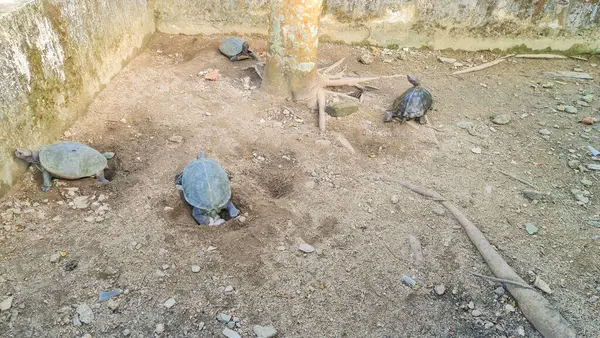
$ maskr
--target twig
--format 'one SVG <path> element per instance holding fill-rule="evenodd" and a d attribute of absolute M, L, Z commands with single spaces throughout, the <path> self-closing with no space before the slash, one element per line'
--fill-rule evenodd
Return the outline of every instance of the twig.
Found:
<path fill-rule="evenodd" d="M 493 66 L 494 66 L 506 60 L 504 58 L 500 58 L 493 61 L 482 64 L 481 65 L 465 69 L 453 72 L 452 75 L 455 75 L 468 73 L 482 70 Z"/>
<path fill-rule="evenodd" d="M 525 284 L 515 281 L 504 279 L 488 276 L 472 272 L 473 275 L 486 279 L 487 279 L 498 282 L 515 285 L 521 287 L 531 289 L 535 289 L 529 285 Z"/>
<path fill-rule="evenodd" d="M 497 170 L 498 172 L 516 180 L 531 187 L 535 189 L 537 189 L 537 187 L 533 184 L 526 181 L 511 174 L 503 171 L 501 170 Z"/>
<path fill-rule="evenodd" d="M 570 58 L 582 61 L 588 61 L 588 59 L 582 57 L 574 56 L 569 56 Z"/>
<path fill-rule="evenodd" d="M 342 58 L 333 64 L 329 66 L 322 68 L 319 69 L 318 71 L 319 71 L 323 74 L 328 74 L 328 72 L 334 69 L 342 63 L 344 62 L 345 58 Z"/>
<path fill-rule="evenodd" d="M 518 58 L 537 59 L 567 59 L 568 57 L 562 55 L 552 54 L 520 54 L 513 57 Z"/>
<path fill-rule="evenodd" d="M 570 323 L 566 321 L 562 315 L 540 294 L 534 289 L 523 288 L 509 284 L 505 286 L 511 294 L 517 301 L 522 312 L 532 325 L 546 338 L 552 337 L 575 338 L 576 334 Z M 496 250 L 492 247 L 483 234 L 473 223 L 469 221 L 457 207 L 438 193 L 404 180 L 399 181 L 387 179 L 381 179 L 387 183 L 397 183 L 412 191 L 427 197 L 442 200 L 441 204 L 450 211 L 463 228 L 469 238 L 486 262 L 494 274 L 499 278 L 515 281 L 525 284 L 526 283 L 506 262 Z"/>

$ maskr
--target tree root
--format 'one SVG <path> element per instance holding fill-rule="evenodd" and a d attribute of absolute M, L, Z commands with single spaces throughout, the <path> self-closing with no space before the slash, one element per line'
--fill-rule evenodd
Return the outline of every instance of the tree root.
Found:
<path fill-rule="evenodd" d="M 522 312 L 529 321 L 545 338 L 555 337 L 565 338 L 576 337 L 576 334 L 570 323 L 555 309 L 552 306 L 543 296 L 534 290 L 511 284 L 507 284 L 506 287 L 511 294 L 517 301 Z M 397 183 L 412 191 L 435 200 L 442 204 L 446 209 L 450 211 L 457 220 L 462 226 L 470 239 L 482 256 L 496 277 L 509 281 L 514 281 L 523 284 L 527 284 L 506 262 L 493 248 L 480 230 L 461 213 L 458 208 L 438 193 L 420 186 L 411 183 L 407 181 L 402 181 L 383 179 L 381 180 L 388 183 Z"/>

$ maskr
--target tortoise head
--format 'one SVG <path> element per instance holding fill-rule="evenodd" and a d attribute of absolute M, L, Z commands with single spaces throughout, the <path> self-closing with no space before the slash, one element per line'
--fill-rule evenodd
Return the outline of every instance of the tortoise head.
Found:
<path fill-rule="evenodd" d="M 205 154 L 202 152 L 200 152 L 197 157 L 198 160 L 206 158 Z"/>
<path fill-rule="evenodd" d="M 242 45 L 243 51 L 243 53 L 247 53 L 249 48 L 249 43 L 246 41 L 244 41 Z"/>
<path fill-rule="evenodd" d="M 410 83 L 414 86 L 418 86 L 420 85 L 420 81 L 418 77 L 415 75 L 407 75 L 407 78 Z"/>
<path fill-rule="evenodd" d="M 32 151 L 28 149 L 16 149 L 15 152 L 15 157 L 16 157 L 27 162 L 28 163 L 35 164 L 39 164 L 39 158 L 38 153 Z"/>

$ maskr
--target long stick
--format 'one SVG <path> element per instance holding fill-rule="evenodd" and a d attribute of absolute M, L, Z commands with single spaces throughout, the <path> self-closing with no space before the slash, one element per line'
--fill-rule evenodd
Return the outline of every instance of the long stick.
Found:
<path fill-rule="evenodd" d="M 515 281 L 498 278 L 484 275 L 476 273 L 471 273 L 475 276 L 490 280 L 507 284 L 511 284 L 525 288 L 530 289 L 535 289 L 529 285 L 520 283 Z"/>
<path fill-rule="evenodd" d="M 543 296 L 534 290 L 512 285 L 506 285 L 506 287 L 511 294 L 517 301 L 522 312 L 532 325 L 546 338 L 575 338 L 576 334 L 570 323 L 555 309 L 552 306 Z M 417 193 L 435 200 L 441 203 L 446 209 L 450 211 L 461 225 L 474 245 L 478 250 L 494 274 L 499 278 L 515 281 L 525 284 L 526 283 L 506 262 L 497 251 L 494 250 L 481 231 L 460 212 L 457 207 L 436 192 L 403 180 L 401 181 L 386 179 L 381 179 L 385 182 L 390 183 L 397 183 Z"/>
<path fill-rule="evenodd" d="M 452 75 L 455 75 L 467 73 L 478 71 L 491 67 L 505 61 L 504 57 L 493 61 L 482 64 L 481 65 L 465 69 L 453 72 Z"/>
<path fill-rule="evenodd" d="M 535 189 L 537 189 L 537 187 L 531 183 L 528 182 L 513 175 L 509 173 L 499 170 L 497 170 L 498 172 L 516 180 L 531 187 Z"/>
<path fill-rule="evenodd" d="M 537 59 L 567 59 L 568 57 L 562 55 L 552 54 L 520 54 L 513 57 L 518 58 Z"/>

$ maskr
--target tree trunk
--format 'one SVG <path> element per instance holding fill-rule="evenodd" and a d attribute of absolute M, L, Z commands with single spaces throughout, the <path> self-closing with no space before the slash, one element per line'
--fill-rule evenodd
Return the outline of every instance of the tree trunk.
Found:
<path fill-rule="evenodd" d="M 271 12 L 269 34 L 269 44 L 267 52 L 267 58 L 264 73 L 263 88 L 274 94 L 290 97 L 294 100 L 316 100 L 316 91 L 319 87 L 319 79 L 317 71 L 318 32 L 323 0 L 271 0 Z"/>

